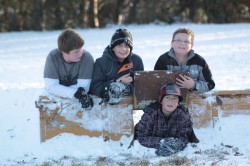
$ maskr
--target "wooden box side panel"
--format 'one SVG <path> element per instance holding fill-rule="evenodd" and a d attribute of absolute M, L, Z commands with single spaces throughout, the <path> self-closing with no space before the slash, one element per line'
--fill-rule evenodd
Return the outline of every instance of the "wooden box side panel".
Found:
<path fill-rule="evenodd" d="M 95 105 L 92 110 L 82 110 L 80 104 L 77 102 L 71 101 L 72 103 L 66 106 L 65 105 L 64 101 L 56 101 L 36 104 L 39 109 L 40 113 L 40 121 L 41 141 L 43 142 L 53 137 L 63 133 L 71 133 L 77 135 L 83 135 L 97 137 L 101 136 L 106 137 L 108 136 L 110 140 L 118 141 L 124 136 L 133 138 L 134 130 L 132 112 L 133 107 L 132 104 L 132 97 L 129 98 L 124 98 L 119 105 L 112 106 L 108 105 L 104 107 L 98 104 L 101 99 L 94 99 Z"/>
<path fill-rule="evenodd" d="M 102 119 L 104 123 L 103 128 L 104 137 L 113 140 L 117 141 L 121 139 L 122 136 L 130 137 L 132 142 L 132 140 L 134 135 L 134 129 L 133 114 L 132 116 L 133 110 L 133 97 L 129 97 L 124 99 L 117 105 L 109 106 L 111 105 L 103 105 L 102 108 L 102 114 L 103 118 Z"/>
<path fill-rule="evenodd" d="M 188 99 L 186 104 L 189 110 L 193 121 L 193 125 L 195 128 L 199 128 L 211 126 L 212 124 L 212 108 L 211 101 L 210 101 L 205 97 L 207 96 L 200 95 L 196 93 L 189 93 Z"/>
<path fill-rule="evenodd" d="M 221 116 L 226 117 L 226 116 L 235 115 L 250 115 L 250 94 L 224 94 L 226 95 L 219 94 L 218 96 L 217 94 L 217 99 L 219 102 L 220 103 L 219 106 L 221 112 Z"/>
<path fill-rule="evenodd" d="M 164 84 L 173 84 L 176 82 L 176 78 L 179 77 L 179 74 L 185 75 L 189 75 L 189 73 L 185 71 L 172 72 L 166 71 L 160 70 L 162 71 L 137 71 L 135 72 L 134 83 L 135 87 L 134 94 L 134 109 L 142 109 L 146 106 L 155 101 L 158 100 L 160 89 Z M 181 92 L 184 99 L 184 101 L 188 92 L 187 89 L 181 88 Z"/>

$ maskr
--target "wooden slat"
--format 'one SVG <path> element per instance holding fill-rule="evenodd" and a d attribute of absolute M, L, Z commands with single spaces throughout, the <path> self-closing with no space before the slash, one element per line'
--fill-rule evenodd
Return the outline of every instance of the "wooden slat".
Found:
<path fill-rule="evenodd" d="M 218 96 L 225 95 L 231 95 L 229 96 L 234 95 L 250 95 L 250 90 L 246 89 L 248 90 L 225 90 L 215 91 L 213 94 L 217 96 L 220 95 Z"/>
<path fill-rule="evenodd" d="M 186 71 L 180 71 L 172 72 L 162 70 L 158 71 L 137 71 L 135 72 L 134 81 L 135 92 L 134 97 L 134 109 L 142 109 L 146 106 L 155 101 L 158 100 L 160 89 L 164 84 L 172 84 L 176 82 L 176 78 L 180 78 L 180 74 L 184 75 L 188 75 L 190 74 Z M 186 98 L 187 93 L 188 89 L 181 88 L 181 92 L 184 99 Z"/>
<path fill-rule="evenodd" d="M 133 138 L 134 132 L 134 126 L 132 113 L 133 109 L 133 98 L 131 97 L 125 97 L 116 105 L 103 105 L 101 106 L 102 112 L 101 111 L 102 116 L 102 120 L 106 122 L 103 127 L 103 135 L 106 141 L 112 139 L 110 140 L 119 141 L 123 135 L 124 136 L 125 136 Z"/>
<path fill-rule="evenodd" d="M 249 92 L 239 91 L 234 91 L 233 95 L 229 94 L 221 93 L 218 94 L 220 95 L 217 96 L 220 101 L 219 107 L 222 113 L 221 115 L 223 116 L 238 115 L 250 115 L 250 94 L 247 93 Z"/>
<path fill-rule="evenodd" d="M 94 97 L 95 105 L 92 110 L 82 110 L 79 103 L 72 100 L 67 99 L 65 103 L 65 99 L 56 98 L 57 100 L 50 99 L 50 98 L 42 95 L 36 103 L 36 107 L 39 108 L 40 116 L 40 121 L 41 141 L 43 142 L 53 137 L 63 133 L 71 133 L 77 135 L 84 135 L 96 137 L 103 136 L 105 140 L 110 140 L 119 141 L 123 135 L 125 136 L 133 138 L 134 131 L 133 127 L 132 108 L 132 97 L 123 98 L 119 105 L 109 107 L 102 106 L 98 104 L 101 100 Z M 100 125 L 100 128 L 95 128 L 88 126 L 89 124 L 94 126 L 96 122 L 96 125 Z M 117 128 L 120 130 L 117 132 Z"/>
<path fill-rule="evenodd" d="M 210 125 L 212 125 L 212 119 L 213 119 L 211 110 L 213 106 L 206 100 L 206 96 L 202 94 L 193 93 L 189 93 L 189 95 L 186 101 L 186 107 L 188 107 L 193 121 L 193 125 L 195 128 L 199 128 L 206 127 Z"/>
<path fill-rule="evenodd" d="M 194 120 L 194 126 L 199 128 L 202 127 L 208 126 L 212 122 L 213 126 L 217 120 L 226 116 L 237 115 L 250 115 L 250 95 L 248 90 L 236 90 L 232 91 L 220 91 L 205 93 L 193 93 L 195 92 L 189 93 L 189 94 L 187 98 L 186 105 L 189 109 L 191 113 Z M 210 119 L 210 123 L 208 123 Z"/>

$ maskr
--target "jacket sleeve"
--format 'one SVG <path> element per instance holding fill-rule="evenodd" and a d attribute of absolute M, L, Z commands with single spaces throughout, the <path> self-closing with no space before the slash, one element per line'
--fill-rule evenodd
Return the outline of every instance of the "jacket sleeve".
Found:
<path fill-rule="evenodd" d="M 212 77 L 212 74 L 210 70 L 208 65 L 204 59 L 203 62 L 202 68 L 200 72 L 200 74 L 197 81 L 196 80 L 195 86 L 195 90 L 199 92 L 207 92 L 211 90 L 215 87 L 215 83 Z"/>
<path fill-rule="evenodd" d="M 206 81 L 207 91 L 208 91 L 212 90 L 215 86 L 215 83 L 212 77 L 212 74 L 209 67 L 207 63 L 205 61 L 205 65 L 202 72 Z"/>
<path fill-rule="evenodd" d="M 153 111 L 145 111 L 145 112 L 141 118 L 141 120 L 136 124 L 135 129 L 135 139 L 137 139 L 141 145 L 142 145 L 149 148 L 157 148 L 159 147 L 159 143 L 162 138 L 161 137 L 153 136 L 154 123 L 155 123 L 153 115 Z"/>
<path fill-rule="evenodd" d="M 178 117 L 181 117 L 177 119 L 179 120 L 179 123 L 177 131 L 176 136 L 178 138 L 186 144 L 189 143 L 189 138 L 191 134 L 193 129 L 192 124 L 191 117 L 188 111 L 188 109 L 184 108 L 179 111 L 179 115 L 182 115 Z"/>
<path fill-rule="evenodd" d="M 139 58 L 138 54 L 137 57 L 138 57 L 135 62 L 135 66 L 134 70 L 137 71 L 144 71 L 144 65 L 142 60 L 140 56 Z"/>
<path fill-rule="evenodd" d="M 48 92 L 54 95 L 67 98 L 72 98 L 74 97 L 74 93 L 75 93 L 77 89 L 73 87 L 67 87 L 59 84 L 59 80 L 57 79 L 44 78 L 45 88 Z"/>
<path fill-rule="evenodd" d="M 165 54 L 164 54 L 160 56 L 156 62 L 155 67 L 154 65 L 154 70 L 167 70 L 165 62 L 166 61 L 164 57 Z"/>
<path fill-rule="evenodd" d="M 72 88 L 73 86 L 76 90 L 80 87 L 83 87 L 84 88 L 86 93 L 90 92 L 89 91 L 91 80 L 92 79 L 78 79 L 77 84 L 78 85 L 72 85 Z"/>
<path fill-rule="evenodd" d="M 95 95 L 99 97 L 104 97 L 102 96 L 104 93 L 105 87 L 109 87 L 107 86 L 111 85 L 109 84 L 115 80 L 107 80 L 105 71 L 106 71 L 102 64 L 98 59 L 97 59 L 94 65 L 94 69 L 93 73 L 92 80 L 90 87 L 90 94 Z"/>

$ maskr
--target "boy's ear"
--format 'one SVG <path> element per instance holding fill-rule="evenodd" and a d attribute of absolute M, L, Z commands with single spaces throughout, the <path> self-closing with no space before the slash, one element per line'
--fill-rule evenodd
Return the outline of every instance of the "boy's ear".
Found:
<path fill-rule="evenodd" d="M 62 51 L 60 52 L 63 54 L 68 54 L 66 52 Z"/>
<path fill-rule="evenodd" d="M 171 41 L 171 47 L 173 47 L 173 41 Z"/>

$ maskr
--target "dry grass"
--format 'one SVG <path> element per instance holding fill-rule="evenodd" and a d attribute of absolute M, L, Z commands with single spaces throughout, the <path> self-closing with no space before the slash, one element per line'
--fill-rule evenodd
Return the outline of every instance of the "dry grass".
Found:
<path fill-rule="evenodd" d="M 128 153 L 121 154 L 116 158 L 109 156 L 101 156 L 97 157 L 89 156 L 86 158 L 79 158 L 68 156 L 64 156 L 58 159 L 49 159 L 39 164 L 35 160 L 31 161 L 24 161 L 24 160 L 14 162 L 17 164 L 12 164 L 12 166 L 51 166 L 197 166 L 201 165 L 218 166 L 227 165 L 232 166 L 236 166 L 241 163 L 237 163 L 227 160 L 230 158 L 230 154 L 233 155 L 228 151 L 231 149 L 221 148 L 213 148 L 203 151 L 199 151 L 193 158 L 189 158 L 185 156 L 181 156 L 177 154 L 167 157 L 148 156 L 144 156 L 140 158 L 139 157 L 135 157 L 131 154 L 126 154 Z"/>

